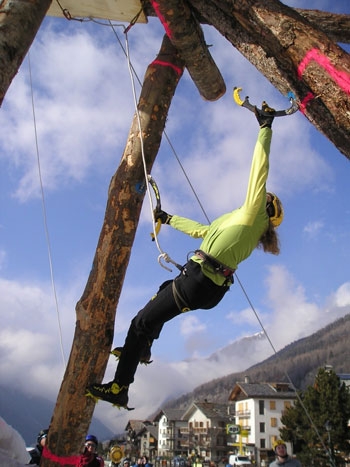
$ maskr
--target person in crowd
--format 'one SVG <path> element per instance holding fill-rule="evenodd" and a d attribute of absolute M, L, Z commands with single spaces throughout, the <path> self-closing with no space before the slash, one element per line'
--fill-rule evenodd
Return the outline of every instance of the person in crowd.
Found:
<path fill-rule="evenodd" d="M 140 456 L 135 463 L 134 466 L 135 467 L 143 467 L 142 460 L 142 459 Z"/>
<path fill-rule="evenodd" d="M 76 467 L 104 467 L 104 461 L 102 457 L 97 454 L 98 440 L 96 436 L 88 434 L 85 439 L 84 450 L 79 459 Z"/>
<path fill-rule="evenodd" d="M 264 101 L 262 111 L 256 109 L 256 115 L 260 128 L 254 150 L 245 202 L 241 207 L 219 217 L 207 225 L 176 215 L 171 215 L 161 210 L 155 210 L 155 219 L 195 238 L 203 238 L 202 242 L 175 279 L 164 282 L 160 287 L 157 293 L 133 319 L 128 331 L 113 381 L 104 384 L 94 383 L 87 388 L 86 395 L 91 397 L 109 402 L 116 406 L 128 409 L 128 392 L 141 359 L 146 355 L 150 359 L 150 348 L 154 339 L 158 338 L 165 323 L 182 313 L 198 309 L 211 309 L 219 303 L 230 288 L 234 281 L 233 275 L 239 263 L 249 257 L 255 248 L 260 247 L 266 252 L 279 255 L 279 242 L 276 230 L 283 218 L 283 210 L 281 202 L 275 194 L 266 191 L 266 185 L 269 169 L 269 157 L 272 134 L 271 128 L 275 112 Z"/>
<path fill-rule="evenodd" d="M 148 457 L 144 455 L 144 457 L 143 455 L 141 459 L 142 463 L 142 466 L 145 467 L 153 467 L 153 464 L 149 462 L 149 461 Z"/>
<path fill-rule="evenodd" d="M 296 459 L 288 455 L 287 451 L 287 447 L 284 441 L 280 440 L 277 440 L 274 444 L 274 449 L 276 457 L 275 462 L 274 460 L 271 464 L 270 462 L 270 467 L 286 466 L 287 467 L 301 467 L 301 463 Z"/>
<path fill-rule="evenodd" d="M 40 465 L 40 461 L 42 456 L 42 452 L 44 447 L 45 446 L 48 434 L 48 429 L 42 429 L 38 434 L 37 438 L 37 442 L 35 448 L 29 452 L 30 456 L 31 456 L 31 460 L 28 464 Z"/>

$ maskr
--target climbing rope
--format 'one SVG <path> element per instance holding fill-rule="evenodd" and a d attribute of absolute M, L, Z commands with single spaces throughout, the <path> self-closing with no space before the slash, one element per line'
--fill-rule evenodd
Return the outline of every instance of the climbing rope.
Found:
<path fill-rule="evenodd" d="M 178 263 L 173 260 L 166 252 L 161 249 L 160 243 L 158 239 L 158 234 L 153 214 L 154 210 L 154 206 L 149 184 L 149 175 L 147 170 L 145 154 L 144 149 L 144 144 L 142 127 L 140 115 L 138 108 L 136 94 L 134 76 L 130 58 L 128 39 L 128 35 L 125 29 L 125 41 L 126 45 L 125 49 L 132 90 L 134 107 L 138 125 L 140 138 L 141 154 L 143 166 L 145 183 L 146 190 L 150 208 L 151 212 L 153 229 L 153 237 L 159 252 L 158 262 L 162 267 L 172 273 L 172 269 L 166 266 L 162 261 L 163 259 L 166 263 L 170 263 L 174 265 L 179 268 Z"/>
<path fill-rule="evenodd" d="M 64 367 L 66 367 L 66 361 L 64 353 L 63 343 L 61 322 L 55 283 L 51 250 L 51 246 L 48 226 L 47 219 L 47 214 L 41 169 L 40 156 L 37 130 L 35 109 L 34 96 L 32 77 L 31 63 L 30 58 L 30 52 L 28 52 L 28 63 L 30 83 L 31 95 L 31 100 L 33 120 L 34 132 L 35 138 L 36 156 L 41 196 L 43 216 L 45 234 L 46 238 L 48 253 L 48 257 L 50 272 L 51 283 L 55 304 L 56 314 L 58 323 L 59 333 L 59 338 L 61 354 Z"/>

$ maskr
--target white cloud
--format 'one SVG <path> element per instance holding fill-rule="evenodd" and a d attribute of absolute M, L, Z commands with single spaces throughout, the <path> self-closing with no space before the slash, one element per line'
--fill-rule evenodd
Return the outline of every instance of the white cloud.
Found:
<path fill-rule="evenodd" d="M 350 305 L 350 283 L 348 282 L 339 287 L 334 296 L 334 302 L 337 307 L 346 307 Z"/>
<path fill-rule="evenodd" d="M 199 320 L 197 316 L 194 316 L 190 314 L 184 316 L 181 322 L 181 334 L 187 337 L 192 335 L 193 334 L 200 333 L 206 330 L 206 326 Z"/>
<path fill-rule="evenodd" d="M 306 234 L 312 238 L 313 238 L 318 235 L 318 233 L 322 230 L 324 226 L 324 222 L 322 221 L 310 221 L 303 229 Z"/>

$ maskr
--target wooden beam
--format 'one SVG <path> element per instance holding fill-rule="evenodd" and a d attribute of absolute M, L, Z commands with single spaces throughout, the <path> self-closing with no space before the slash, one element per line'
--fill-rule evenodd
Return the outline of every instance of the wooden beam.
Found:
<path fill-rule="evenodd" d="M 1 32 L 0 37 L 0 106 L 1 106 L 6 93 L 23 60 L 31 45 L 51 3 L 51 0 L 33 0 L 29 1 L 23 0 L 2 0 L 0 3 L 0 28 Z"/>
<path fill-rule="evenodd" d="M 201 26 L 186 3 L 181 0 L 149 0 L 156 14 L 162 23 L 168 36 L 172 43 L 177 49 L 183 59 L 191 77 L 198 89 L 200 94 L 205 100 L 214 101 L 220 98 L 226 91 L 225 82 L 208 49 Z"/>

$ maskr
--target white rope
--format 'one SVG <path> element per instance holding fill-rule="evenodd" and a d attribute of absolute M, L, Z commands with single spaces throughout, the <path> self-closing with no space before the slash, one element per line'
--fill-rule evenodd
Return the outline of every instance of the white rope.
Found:
<path fill-rule="evenodd" d="M 159 251 L 158 262 L 162 267 L 172 273 L 172 269 L 166 266 L 162 262 L 163 259 L 166 263 L 171 263 L 177 267 L 177 264 L 167 253 L 163 251 L 160 245 L 157 232 L 153 214 L 154 206 L 150 188 L 148 183 L 149 175 L 147 171 L 146 160 L 144 150 L 144 145 L 141 120 L 139 110 L 138 110 L 134 79 L 133 70 L 131 64 L 129 49 L 128 38 L 127 32 L 125 33 L 126 41 L 126 55 L 127 61 L 131 82 L 135 112 L 139 129 L 141 152 L 147 196 L 148 197 L 152 220 L 153 233 L 155 242 L 158 250 Z"/>
<path fill-rule="evenodd" d="M 30 54 L 28 51 L 28 61 L 30 82 L 31 94 L 31 98 L 33 119 L 35 139 L 36 150 L 36 154 L 40 187 L 42 204 L 44 227 L 46 238 L 48 253 L 48 257 L 50 272 L 51 284 L 53 292 L 55 304 L 59 333 L 59 338 L 61 354 L 64 367 L 66 367 L 66 361 L 64 353 L 63 343 L 61 322 L 55 283 L 53 269 L 53 268 L 50 239 L 49 234 L 47 219 L 46 207 L 44 191 L 42 179 L 40 159 L 38 140 L 35 109 L 34 96 L 32 78 L 31 63 L 30 58 Z"/>

